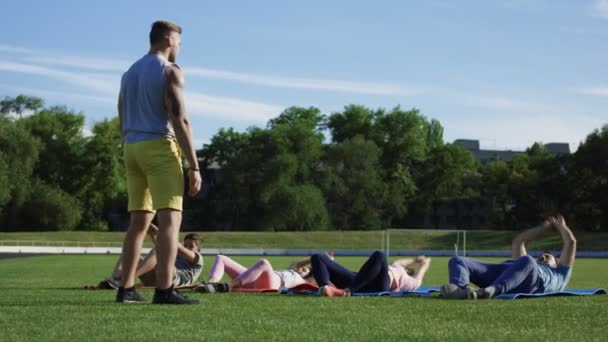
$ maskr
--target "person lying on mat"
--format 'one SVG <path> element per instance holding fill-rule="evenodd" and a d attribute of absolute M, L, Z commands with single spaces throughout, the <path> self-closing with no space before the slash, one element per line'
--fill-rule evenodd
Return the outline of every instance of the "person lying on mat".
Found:
<path fill-rule="evenodd" d="M 197 279 L 202 271 L 203 263 L 203 256 L 199 253 L 201 244 L 201 238 L 198 234 L 190 233 L 184 237 L 183 244 L 178 243 L 178 253 L 175 263 L 175 269 L 173 279 L 173 283 L 175 287 L 188 286 L 193 284 Z M 140 280 L 142 286 L 156 286 L 156 279 L 155 268 L 157 261 L 155 248 L 152 248 L 145 257 L 141 259 L 136 270 L 136 275 Z M 100 282 L 97 288 L 102 289 L 116 289 L 120 286 L 122 270 L 121 255 L 114 268 L 111 276 Z M 158 227 L 152 223 L 146 233 L 155 244 L 158 231 Z"/>
<path fill-rule="evenodd" d="M 562 291 L 570 280 L 576 252 L 576 240 L 561 214 L 547 218 L 541 225 L 522 232 L 512 241 L 512 259 L 501 263 L 487 263 L 464 257 L 454 257 L 449 262 L 449 284 L 443 285 L 440 289 L 441 296 L 450 299 L 479 299 L 492 298 L 505 293 L 549 293 Z M 545 252 L 539 257 L 535 259 L 528 255 L 527 250 L 530 243 L 539 239 L 550 233 L 558 233 L 563 244 L 560 256 L 558 260 L 549 252 Z M 471 287 L 470 283 L 476 285 L 478 289 Z"/>
<path fill-rule="evenodd" d="M 425 274 L 430 267 L 431 259 L 424 256 L 419 256 L 413 259 L 409 258 L 399 259 L 388 265 L 386 255 L 379 251 L 375 251 L 356 273 L 337 263 L 326 255 L 316 254 L 311 256 L 312 273 L 319 287 L 321 296 L 347 296 L 355 292 L 365 293 L 395 291 L 413 291 L 420 287 Z"/>
<path fill-rule="evenodd" d="M 309 267 L 310 261 L 310 257 L 294 263 L 286 270 L 273 270 L 272 266 L 268 260 L 264 259 L 259 260 L 248 269 L 227 256 L 221 255 L 217 255 L 209 274 L 208 281 L 204 284 L 200 285 L 197 291 L 204 292 L 226 292 L 233 288 L 256 289 L 268 289 L 277 290 L 282 287 L 291 288 L 304 284 L 308 284 L 316 286 Z M 218 283 L 225 273 L 230 277 L 231 281 L 229 284 Z"/>

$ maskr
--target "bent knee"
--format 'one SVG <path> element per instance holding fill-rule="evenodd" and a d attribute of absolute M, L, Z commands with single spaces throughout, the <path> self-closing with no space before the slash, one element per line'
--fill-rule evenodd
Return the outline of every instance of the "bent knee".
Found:
<path fill-rule="evenodd" d="M 381 251 L 376 251 L 371 254 L 370 259 L 375 259 L 386 260 L 386 255 Z"/>
<path fill-rule="evenodd" d="M 466 258 L 458 256 L 456 257 L 454 257 L 450 258 L 449 263 L 448 261 L 449 266 L 458 265 L 463 265 L 465 261 Z"/>

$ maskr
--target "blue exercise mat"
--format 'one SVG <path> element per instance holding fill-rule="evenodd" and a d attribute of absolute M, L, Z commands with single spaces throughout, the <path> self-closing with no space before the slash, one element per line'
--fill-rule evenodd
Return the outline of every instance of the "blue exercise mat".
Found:
<path fill-rule="evenodd" d="M 350 294 L 354 297 L 369 297 L 380 296 L 403 297 L 425 297 L 429 296 L 433 293 L 439 292 L 439 287 L 435 286 L 428 286 L 426 287 L 421 287 L 414 291 L 407 291 L 385 292 L 356 293 Z M 302 291 L 284 289 L 286 290 L 281 291 L 282 294 L 298 295 L 319 296 L 319 291 L 300 290 Z"/>
<path fill-rule="evenodd" d="M 534 298 L 556 296 L 587 296 L 592 295 L 607 294 L 606 290 L 599 288 L 593 288 L 589 289 L 567 289 L 559 292 L 545 293 L 518 293 L 502 294 L 496 297 L 498 299 L 515 299 Z"/>

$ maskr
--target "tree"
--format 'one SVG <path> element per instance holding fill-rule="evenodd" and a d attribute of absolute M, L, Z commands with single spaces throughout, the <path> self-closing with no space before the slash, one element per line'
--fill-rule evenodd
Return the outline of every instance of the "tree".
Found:
<path fill-rule="evenodd" d="M 3 183 L 0 190 L 0 197 L 2 200 L 0 203 L 0 226 L 7 228 L 18 224 L 19 213 L 20 209 L 31 193 L 31 183 L 33 171 L 38 159 L 39 152 L 41 148 L 41 143 L 25 130 L 17 125 L 12 121 L 6 118 L 0 117 L 0 182 Z"/>
<path fill-rule="evenodd" d="M 379 162 L 380 150 L 373 141 L 366 140 L 362 136 L 358 135 L 351 139 L 347 139 L 330 147 L 327 152 L 326 165 L 328 169 L 330 180 L 328 186 L 325 190 L 329 205 L 330 216 L 334 227 L 338 229 L 379 229 L 386 225 L 383 219 L 388 191 L 386 185 L 382 180 Z"/>
<path fill-rule="evenodd" d="M 80 182 L 81 188 L 76 194 L 83 206 L 83 219 L 80 225 L 82 229 L 93 230 L 107 230 L 107 223 L 102 218 L 111 208 L 119 206 L 127 201 L 127 192 L 126 177 L 123 160 L 118 118 L 110 120 L 105 120 L 94 125 L 92 130 L 93 136 L 87 139 L 81 160 L 79 169 L 83 170 L 84 179 Z"/>
<path fill-rule="evenodd" d="M 28 96 L 24 95 L 18 95 L 17 97 L 13 98 L 7 96 L 4 100 L 0 101 L 0 113 L 7 115 L 13 113 L 19 115 L 20 120 L 24 111 L 28 110 L 34 112 L 38 111 L 39 109 L 43 107 L 43 100 L 37 97 Z"/>
<path fill-rule="evenodd" d="M 476 191 L 473 187 L 477 184 L 478 172 L 478 163 L 470 152 L 455 144 L 447 144 L 433 147 L 430 151 L 429 156 L 424 163 L 423 172 L 417 183 L 419 190 L 418 195 L 419 201 L 427 205 L 431 205 L 433 209 L 433 217 L 437 218 L 437 210 L 440 202 L 447 200 L 469 198 L 477 195 Z M 435 228 L 439 228 L 439 222 L 435 219 Z"/>
<path fill-rule="evenodd" d="M 53 185 L 72 195 L 77 195 L 88 182 L 87 178 L 82 176 L 86 170 L 82 167 L 82 163 L 86 141 L 82 133 L 84 125 L 84 114 L 76 113 L 64 107 L 51 107 L 18 121 L 18 125 L 26 130 L 41 142 L 41 148 L 38 162 L 34 174 L 49 185 Z"/>
<path fill-rule="evenodd" d="M 81 210 L 79 201 L 59 188 L 45 184 L 40 180 L 36 179 L 32 181 L 32 191 L 29 199 L 25 202 L 21 212 L 20 225 L 23 230 L 74 230 L 81 220 Z"/>
<path fill-rule="evenodd" d="M 569 169 L 570 199 L 570 208 L 576 222 L 582 227 L 586 229 L 595 230 L 599 229 L 606 230 L 608 226 L 608 185 L 608 125 L 604 125 L 601 129 L 597 129 L 587 136 L 574 155 Z"/>

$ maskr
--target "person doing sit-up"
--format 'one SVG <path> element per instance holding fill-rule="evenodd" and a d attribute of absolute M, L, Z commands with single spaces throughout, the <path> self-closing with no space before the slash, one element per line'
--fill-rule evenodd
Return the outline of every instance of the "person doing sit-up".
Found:
<path fill-rule="evenodd" d="M 504 293 L 549 293 L 562 291 L 570 280 L 576 252 L 576 240 L 561 214 L 547 218 L 540 226 L 521 232 L 512 242 L 512 259 L 501 263 L 488 263 L 464 257 L 454 257 L 449 262 L 449 284 L 443 285 L 440 290 L 441 296 L 450 299 L 479 299 L 492 298 Z M 552 232 L 559 233 L 563 245 L 560 257 L 556 259 L 551 253 L 545 252 L 536 259 L 528 255 L 527 249 L 530 243 Z M 480 288 L 474 288 L 469 285 L 473 284 Z"/>

